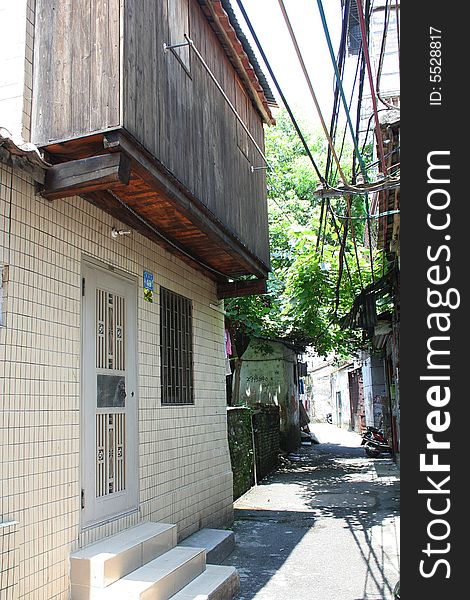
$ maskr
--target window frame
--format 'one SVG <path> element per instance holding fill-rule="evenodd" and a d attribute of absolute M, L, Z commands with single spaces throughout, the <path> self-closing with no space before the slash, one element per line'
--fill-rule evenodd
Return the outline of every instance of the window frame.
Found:
<path fill-rule="evenodd" d="M 160 287 L 160 363 L 161 385 L 161 406 L 191 406 L 195 404 L 194 393 L 194 351 L 193 304 L 192 300 L 167 288 Z"/>

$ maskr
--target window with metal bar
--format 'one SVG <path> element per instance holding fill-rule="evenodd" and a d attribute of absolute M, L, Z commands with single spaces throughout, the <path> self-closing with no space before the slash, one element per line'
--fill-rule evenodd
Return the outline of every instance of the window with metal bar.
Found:
<path fill-rule="evenodd" d="M 178 294 L 172 292 L 164 288 L 160 288 L 160 322 L 161 356 L 162 405 L 194 404 L 193 383 L 193 356 L 192 333 L 192 304 L 190 300 Z"/>

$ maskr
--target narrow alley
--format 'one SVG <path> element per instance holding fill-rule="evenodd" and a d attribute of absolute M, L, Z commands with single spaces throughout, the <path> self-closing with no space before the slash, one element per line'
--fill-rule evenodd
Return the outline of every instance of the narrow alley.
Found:
<path fill-rule="evenodd" d="M 302 447 L 298 455 L 235 502 L 235 523 L 236 549 L 225 562 L 237 567 L 241 580 L 241 590 L 237 600 L 387 600 L 393 598 L 393 589 L 399 577 L 399 476 L 397 467 L 390 458 L 370 459 L 365 457 L 360 436 L 327 424 L 315 424 L 311 427 L 321 444 Z"/>

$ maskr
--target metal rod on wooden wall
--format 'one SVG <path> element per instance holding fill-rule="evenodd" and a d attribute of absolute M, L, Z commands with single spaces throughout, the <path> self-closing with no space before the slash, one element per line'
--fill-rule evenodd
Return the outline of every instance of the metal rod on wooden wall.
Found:
<path fill-rule="evenodd" d="M 269 169 L 273 169 L 267 158 L 242 119 L 215 76 L 196 47 L 193 41 L 185 34 L 184 36 L 187 41 L 187 44 L 179 44 L 172 46 L 165 44 L 163 46 L 165 51 L 184 45 L 189 45 L 211 78 L 239 122 L 249 137 L 256 149 L 263 159 Z"/>

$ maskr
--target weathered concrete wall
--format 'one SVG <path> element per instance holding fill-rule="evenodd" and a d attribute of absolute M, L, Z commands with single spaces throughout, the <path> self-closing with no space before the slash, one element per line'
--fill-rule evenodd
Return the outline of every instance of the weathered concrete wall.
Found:
<path fill-rule="evenodd" d="M 274 404 L 280 407 L 280 444 L 282 449 L 288 452 L 296 450 L 300 444 L 299 413 L 299 397 L 297 380 L 297 355 L 294 350 L 278 342 L 261 340 L 253 340 L 244 354 L 240 380 L 240 400 L 250 406 L 257 403 Z"/>
<path fill-rule="evenodd" d="M 341 369 L 334 371 L 331 376 L 331 384 L 333 408 L 333 423 L 342 428 L 349 429 L 351 422 L 351 416 L 349 390 L 349 386 L 348 371 L 353 367 L 348 365 Z"/>
<path fill-rule="evenodd" d="M 277 467 L 280 447 L 280 416 L 279 407 L 275 405 L 259 404 L 254 407 L 253 418 L 253 426 L 255 443 L 256 475 L 258 481 L 263 478 L 271 472 Z"/>
<path fill-rule="evenodd" d="M 331 383 L 331 374 L 334 369 L 332 362 L 334 357 L 329 357 L 325 360 L 323 357 L 316 355 L 311 355 L 307 357 L 307 369 L 306 386 L 307 392 L 310 402 L 310 410 L 309 415 L 312 422 L 325 422 L 327 413 L 333 414 L 335 409 L 334 403 L 332 398 Z"/>

